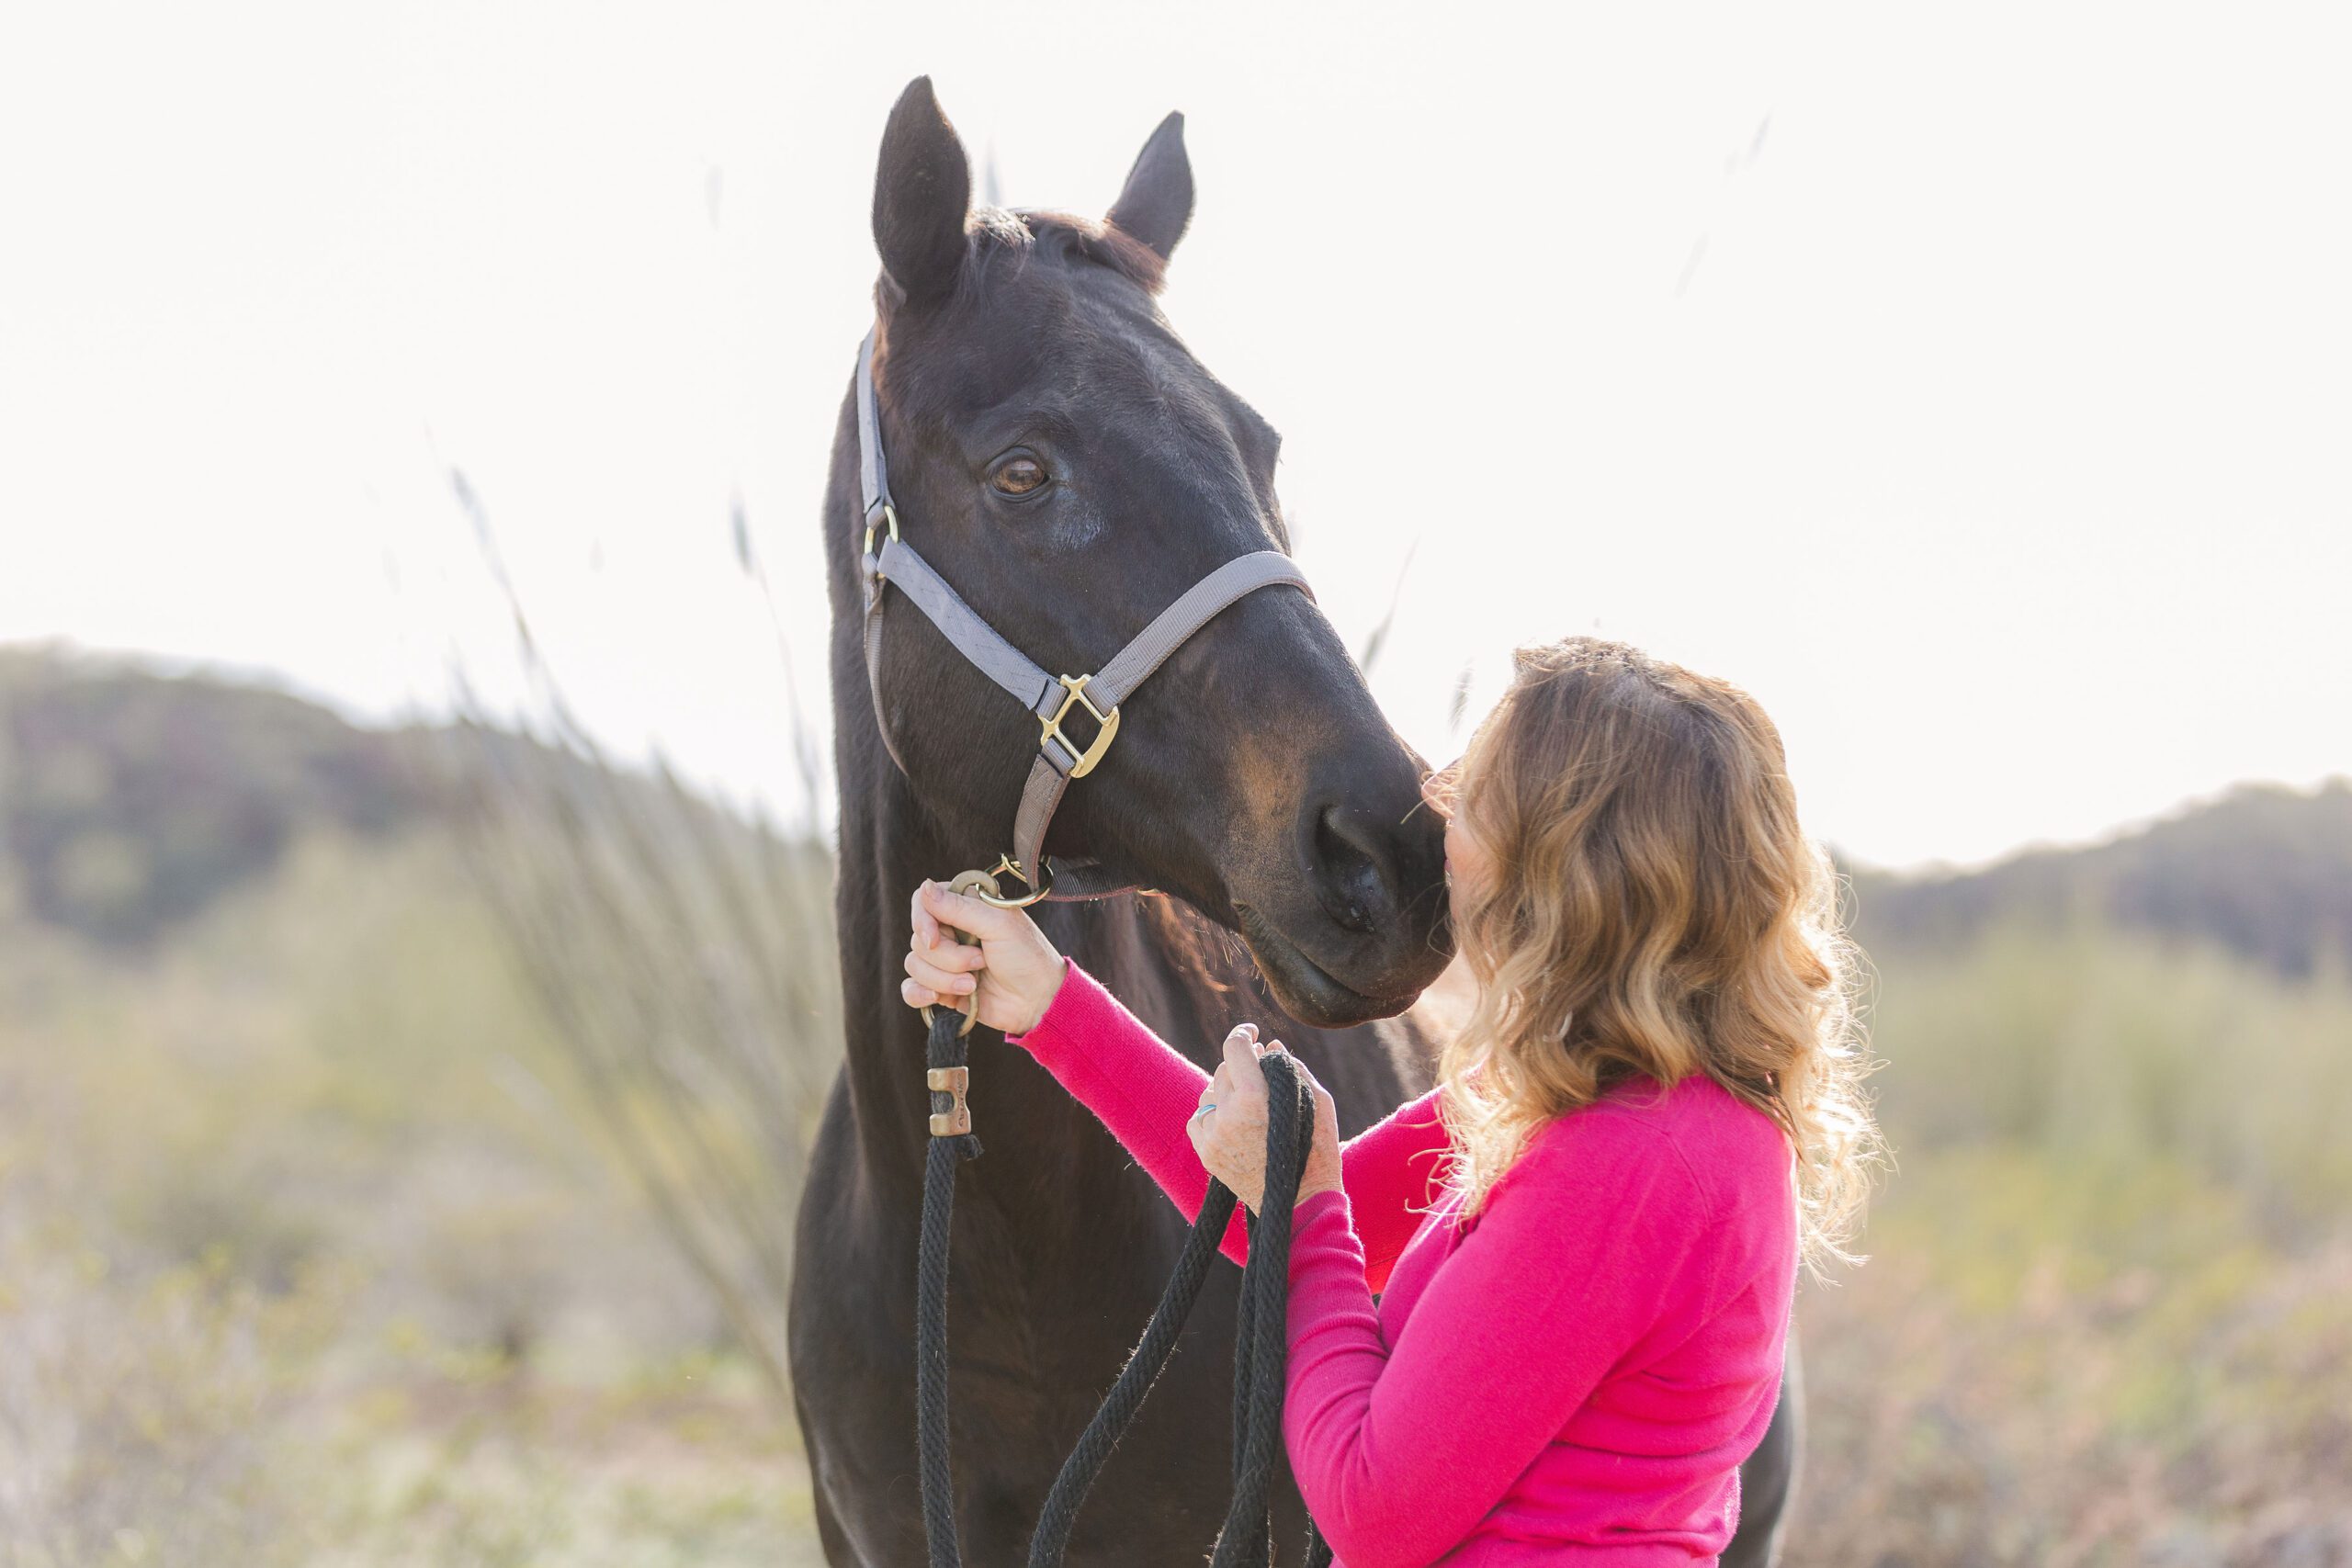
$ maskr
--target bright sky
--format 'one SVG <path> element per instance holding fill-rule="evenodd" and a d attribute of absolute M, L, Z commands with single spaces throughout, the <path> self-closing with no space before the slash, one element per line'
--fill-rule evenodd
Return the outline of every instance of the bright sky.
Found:
<path fill-rule="evenodd" d="M 1201 198 L 1165 304 L 1203 359 L 1285 432 L 1284 491 L 1308 571 L 1351 646 L 1402 596 L 1374 683 L 1401 729 L 1434 759 L 1453 752 L 1448 695 L 1465 665 L 1487 686 L 1513 640 L 1596 629 L 1749 685 L 1781 722 L 1814 830 L 1879 863 L 1981 860 L 2035 839 L 2076 840 L 2247 777 L 2306 783 L 2352 767 L 2352 184 L 2345 23 L 2335 6 L 1525 7 L 1476 26 L 1463 6 L 508 6 L 12 7 L 0 37 L 0 640 L 51 637 L 271 671 L 367 716 L 443 702 L 454 663 L 494 695 L 516 692 L 512 638 L 444 470 L 470 475 L 555 670 L 594 727 L 626 752 L 657 744 L 705 783 L 797 810 L 783 657 L 762 597 L 734 563 L 729 514 L 741 496 L 814 716 L 824 713 L 817 514 L 833 418 L 867 314 L 874 150 L 895 94 L 923 71 L 1008 203 L 1102 210 L 1159 116 L 1182 107 Z"/>

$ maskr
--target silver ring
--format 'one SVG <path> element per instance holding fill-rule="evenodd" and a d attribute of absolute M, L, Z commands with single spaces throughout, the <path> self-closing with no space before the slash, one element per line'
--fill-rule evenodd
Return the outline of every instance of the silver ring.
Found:
<path fill-rule="evenodd" d="M 1215 1101 L 1204 1101 L 1196 1107 L 1192 1119 L 1197 1119 L 1200 1114 L 1216 1110 Z"/>

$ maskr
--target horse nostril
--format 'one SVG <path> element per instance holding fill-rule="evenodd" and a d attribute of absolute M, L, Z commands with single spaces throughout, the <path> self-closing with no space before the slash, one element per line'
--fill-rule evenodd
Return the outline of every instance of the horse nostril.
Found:
<path fill-rule="evenodd" d="M 1314 837 L 1315 871 L 1318 897 L 1328 915 L 1342 928 L 1360 933 L 1372 933 L 1390 901 L 1385 883 L 1385 857 L 1377 837 L 1342 806 L 1334 803 L 1317 815 Z"/>

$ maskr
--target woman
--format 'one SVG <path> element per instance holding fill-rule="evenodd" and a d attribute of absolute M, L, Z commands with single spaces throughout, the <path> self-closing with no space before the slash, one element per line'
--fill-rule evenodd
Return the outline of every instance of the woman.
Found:
<path fill-rule="evenodd" d="M 1456 767 L 1430 780 L 1429 798 L 1443 813 L 1453 931 L 1478 990 L 1474 1010 L 1441 1057 L 1438 1088 L 1343 1145 L 1319 1084 L 1315 1146 L 1294 1211 L 1285 1440 L 1300 1490 L 1345 1568 L 1603 1561 L 1627 1564 L 1711 1562 L 1737 1523 L 1737 1466 L 1761 1439 L 1776 1401 L 1799 1256 L 1840 1255 L 1875 1148 L 1829 864 L 1802 834 L 1776 729 L 1747 694 L 1612 643 L 1579 638 L 1520 651 L 1515 681 Z M 1029 918 L 927 884 L 916 894 L 904 999 L 916 1006 L 967 999 L 1091 1108 L 1189 1216 L 1215 1175 L 1254 1209 L 1261 1194 L 1266 1096 L 1254 1026 L 1233 1030 L 1213 1078 L 1165 1044 L 1051 946 Z M 956 946 L 945 927 L 976 933 L 978 947 Z"/>

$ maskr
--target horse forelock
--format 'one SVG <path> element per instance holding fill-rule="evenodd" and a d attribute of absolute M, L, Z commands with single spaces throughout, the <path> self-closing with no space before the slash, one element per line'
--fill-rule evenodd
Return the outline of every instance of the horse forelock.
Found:
<path fill-rule="evenodd" d="M 1216 383 L 1161 323 L 1148 302 L 1164 281 L 1165 259 L 1112 221 L 1062 212 L 978 207 L 967 219 L 967 251 L 953 310 L 923 311 L 920 332 L 940 352 L 925 354 L 925 372 L 903 378 L 890 374 L 893 325 L 904 325 L 885 290 L 878 288 L 875 379 L 883 405 L 893 416 L 918 423 L 953 422 L 959 411 L 989 405 L 1052 366 L 1061 374 L 1083 358 L 1083 396 L 1071 386 L 1047 389 L 1046 401 L 1064 397 L 1071 420 L 1091 420 L 1115 403 L 1147 417 L 1135 424 L 1205 472 L 1231 466 L 1238 449 L 1279 442 L 1257 413 Z M 1247 471 L 1235 468 L 1233 482 L 1248 486 Z"/>
<path fill-rule="evenodd" d="M 973 242 L 967 277 L 974 285 L 982 284 L 994 266 L 1004 260 L 1044 250 L 1069 262 L 1104 266 L 1155 296 L 1165 287 L 1166 260 L 1158 252 L 1107 220 L 1047 209 L 1011 209 L 987 207 L 976 209 L 967 224 Z"/>

